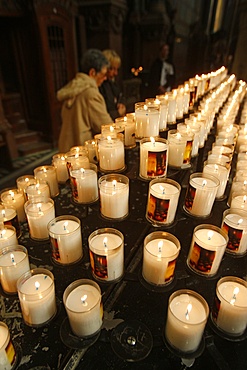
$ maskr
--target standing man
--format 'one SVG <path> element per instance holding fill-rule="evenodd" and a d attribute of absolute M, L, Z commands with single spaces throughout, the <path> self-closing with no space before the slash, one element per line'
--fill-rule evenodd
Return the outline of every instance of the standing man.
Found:
<path fill-rule="evenodd" d="M 96 49 L 89 49 L 83 56 L 81 64 L 81 72 L 77 73 L 75 78 L 57 92 L 57 99 L 63 103 L 61 115 L 62 119 L 62 125 L 58 145 L 59 151 L 65 153 L 73 146 L 80 145 L 84 145 L 84 141 L 92 139 L 95 134 L 101 133 L 101 125 L 112 123 L 112 120 L 107 111 L 104 99 L 98 88 L 106 78 L 108 61 L 100 50 Z"/>
<path fill-rule="evenodd" d="M 109 65 L 107 72 L 107 79 L 103 83 L 99 89 L 105 100 L 106 106 L 107 106 L 107 110 L 113 120 L 121 116 L 124 116 L 126 112 L 125 100 L 119 86 L 116 82 L 116 77 L 121 64 L 121 59 L 119 55 L 115 51 L 110 49 L 107 49 L 103 51 L 104 56 L 108 59 Z"/>
<path fill-rule="evenodd" d="M 157 95 L 163 94 L 168 91 L 172 90 L 174 88 L 175 78 L 175 73 L 173 65 L 168 61 L 169 51 L 169 45 L 165 43 L 161 45 L 160 50 L 159 56 L 153 63 L 150 69 L 149 82 L 150 97 L 154 97 Z"/>

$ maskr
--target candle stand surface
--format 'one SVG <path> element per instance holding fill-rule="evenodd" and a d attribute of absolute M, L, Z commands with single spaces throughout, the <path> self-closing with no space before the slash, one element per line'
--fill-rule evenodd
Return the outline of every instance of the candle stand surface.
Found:
<path fill-rule="evenodd" d="M 123 220 L 106 219 L 101 216 L 99 201 L 90 205 L 74 204 L 69 182 L 59 185 L 59 195 L 54 198 L 56 217 L 69 214 L 79 218 L 81 222 L 83 249 L 83 258 L 73 265 L 59 265 L 53 262 L 50 240 L 40 241 L 29 238 L 28 226 L 26 222 L 21 224 L 22 234 L 18 242 L 27 248 L 31 268 L 42 268 L 50 270 L 54 276 L 57 309 L 55 317 L 45 326 L 34 328 L 24 324 L 17 294 L 8 295 L 2 291 L 0 297 L 0 319 L 5 322 L 9 329 L 17 352 L 17 363 L 15 368 L 19 370 L 36 369 L 58 370 L 77 369 L 92 370 L 141 369 L 172 370 L 185 369 L 187 363 L 193 369 L 245 370 L 247 362 L 247 332 L 240 337 L 232 338 L 222 335 L 208 319 L 199 351 L 188 355 L 174 351 L 165 343 L 164 336 L 169 297 L 174 292 L 181 289 L 194 290 L 206 300 L 211 313 L 217 282 L 221 277 L 230 275 L 246 279 L 247 273 L 247 254 L 238 258 L 225 253 L 216 276 L 210 277 L 200 276 L 189 269 L 186 263 L 194 228 L 201 223 L 214 224 L 220 228 L 224 211 L 228 208 L 227 199 L 215 202 L 210 216 L 202 219 L 188 215 L 183 209 L 183 205 L 190 174 L 202 170 L 203 162 L 213 140 L 215 133 L 211 133 L 206 145 L 192 161 L 190 168 L 185 170 L 168 170 L 167 177 L 177 181 L 181 186 L 181 192 L 174 222 L 168 227 L 163 226 L 157 229 L 145 218 L 149 183 L 139 177 L 139 146 L 126 151 L 126 169 L 123 174 L 129 178 L 130 195 L 129 204 L 129 215 Z M 93 231 L 102 228 L 115 228 L 124 235 L 124 275 L 118 282 L 105 282 L 97 281 L 101 289 L 104 315 L 102 327 L 97 337 L 87 340 L 74 337 L 68 327 L 64 328 L 64 321 L 67 317 L 63 301 L 63 294 L 68 285 L 79 279 L 94 279 L 90 265 L 88 238 Z M 158 230 L 165 231 L 174 235 L 181 242 L 181 250 L 176 264 L 175 275 L 172 283 L 161 287 L 149 284 L 142 278 L 143 241 L 147 235 Z M 226 194 L 230 193 L 227 187 Z"/>

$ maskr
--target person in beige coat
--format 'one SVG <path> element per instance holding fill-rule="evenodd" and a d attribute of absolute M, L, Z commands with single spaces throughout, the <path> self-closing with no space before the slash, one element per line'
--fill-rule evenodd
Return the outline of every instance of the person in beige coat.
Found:
<path fill-rule="evenodd" d="M 83 55 L 81 66 L 81 72 L 77 73 L 75 78 L 57 92 L 57 99 L 64 104 L 61 111 L 62 123 L 58 144 L 59 151 L 65 153 L 73 146 L 84 145 L 85 141 L 91 139 L 97 134 L 101 132 L 101 125 L 112 123 L 112 119 L 107 111 L 105 101 L 98 88 L 106 78 L 108 61 L 101 51 L 97 49 L 90 49 Z"/>

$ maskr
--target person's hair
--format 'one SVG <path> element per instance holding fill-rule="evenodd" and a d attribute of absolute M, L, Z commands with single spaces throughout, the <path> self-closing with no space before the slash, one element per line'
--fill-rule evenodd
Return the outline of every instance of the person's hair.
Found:
<path fill-rule="evenodd" d="M 81 72 L 88 74 L 89 74 L 90 69 L 95 69 L 96 73 L 100 72 L 103 67 L 108 67 L 109 63 L 107 59 L 101 51 L 97 49 L 88 49 L 84 54 L 81 60 Z"/>
<path fill-rule="evenodd" d="M 119 55 L 118 56 L 117 52 L 111 49 L 107 49 L 103 50 L 103 53 L 105 57 L 106 57 L 110 64 L 110 66 L 113 64 L 117 64 L 120 68 L 121 63 L 121 59 Z"/>

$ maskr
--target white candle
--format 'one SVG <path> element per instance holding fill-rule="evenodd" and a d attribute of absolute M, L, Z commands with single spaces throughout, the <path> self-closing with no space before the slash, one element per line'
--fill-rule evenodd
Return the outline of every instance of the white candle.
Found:
<path fill-rule="evenodd" d="M 48 239 L 49 235 L 47 227 L 48 223 L 55 217 L 55 209 L 53 200 L 49 198 L 42 200 L 38 198 L 33 198 L 25 203 L 25 210 L 27 217 L 29 229 L 30 237 L 34 239 L 41 240 Z"/>
<path fill-rule="evenodd" d="M 136 103 L 135 106 L 135 117 L 136 123 L 135 134 L 136 138 L 141 139 L 147 137 L 153 136 L 154 137 L 159 136 L 159 114 L 160 116 L 159 107 L 157 106 L 148 106 L 148 104 L 144 103 Z"/>
<path fill-rule="evenodd" d="M 46 182 L 37 180 L 35 184 L 29 185 L 25 190 L 27 200 L 31 200 L 30 199 L 35 197 L 39 197 L 43 196 L 45 199 L 45 197 L 50 198 L 50 190 L 49 186 Z"/>
<path fill-rule="evenodd" d="M 123 142 L 121 140 L 108 137 L 107 139 L 100 140 L 98 144 L 99 157 L 99 161 L 100 169 L 103 171 L 115 171 L 124 169 L 125 165 L 124 146 Z"/>
<path fill-rule="evenodd" d="M 188 256 L 187 261 L 188 266 L 194 271 L 200 274 L 207 276 L 212 276 L 216 274 L 218 270 L 227 246 L 228 238 L 227 234 L 222 230 L 216 226 L 207 224 L 201 224 L 194 229 L 193 236 Z"/>
<path fill-rule="evenodd" d="M 90 164 L 91 163 L 98 163 L 97 150 L 97 144 L 95 140 L 89 140 L 85 141 L 85 147 L 86 147 L 88 151 L 88 156 Z"/>
<path fill-rule="evenodd" d="M 90 164 L 90 168 L 71 169 L 70 174 L 73 200 L 77 203 L 90 203 L 95 202 L 98 198 L 98 185 L 97 170 L 97 166 L 93 164 Z"/>
<path fill-rule="evenodd" d="M 34 174 L 36 179 L 45 181 L 48 183 L 50 190 L 51 197 L 54 197 L 58 195 L 59 194 L 59 190 L 57 176 L 55 167 L 53 165 L 49 166 L 50 165 L 46 166 L 41 166 L 34 169 Z"/>
<path fill-rule="evenodd" d="M 86 337 L 94 335 L 99 331 L 102 325 L 102 321 L 103 311 L 101 305 L 101 292 L 99 286 L 94 282 L 87 279 L 82 279 L 74 282 L 67 287 L 63 295 L 63 300 L 66 310 L 71 328 L 75 335 L 82 337 Z"/>
<path fill-rule="evenodd" d="M 135 133 L 135 122 L 132 120 L 128 119 L 128 120 L 124 122 L 125 130 L 125 134 L 124 138 L 125 138 L 124 144 L 126 148 L 133 148 L 136 146 Z"/>
<path fill-rule="evenodd" d="M 1 370 L 10 370 L 14 367 L 16 359 L 16 354 L 15 349 L 11 340 L 9 330 L 7 326 L 4 322 L 0 322 L 0 360 Z"/>
<path fill-rule="evenodd" d="M 230 204 L 230 206 L 231 208 L 242 209 L 246 211 L 247 211 L 247 193 L 245 192 L 240 192 L 234 191 L 232 194 L 232 198 Z"/>
<path fill-rule="evenodd" d="M 25 199 L 22 191 L 20 191 L 17 189 L 9 189 L 11 190 L 3 191 L 1 194 L 1 200 L 3 205 L 7 207 L 7 206 L 11 206 L 15 208 L 17 213 L 19 222 L 25 222 L 26 220 L 25 212 L 24 211 L 24 207 Z"/>
<path fill-rule="evenodd" d="M 37 268 L 28 272 L 20 277 L 17 282 L 18 294 L 20 302 L 23 318 L 26 324 L 32 326 L 37 326 L 42 325 L 46 323 L 51 320 L 54 316 L 56 312 L 56 305 L 55 292 L 54 279 L 53 274 L 49 271 L 41 268 Z"/>
<path fill-rule="evenodd" d="M 68 215 L 57 217 L 51 221 L 48 225 L 48 229 L 50 237 L 50 241 L 52 249 L 52 256 L 55 261 L 62 264 L 68 264 L 73 263 L 77 261 L 81 258 L 83 254 L 82 243 L 82 238 L 81 231 L 80 220 L 76 217 Z"/>
<path fill-rule="evenodd" d="M 58 183 L 64 183 L 69 179 L 69 175 L 68 173 L 66 155 L 63 153 L 59 153 L 53 156 L 52 164 L 55 166 L 57 178 Z"/>
<path fill-rule="evenodd" d="M 247 325 L 247 285 L 246 281 L 236 277 L 226 276 L 218 281 L 216 289 L 216 293 L 215 300 L 212 312 L 212 317 L 215 323 L 219 329 L 228 334 L 232 336 L 238 336 L 244 333 L 246 329 Z"/>
<path fill-rule="evenodd" d="M 7 207 L 0 205 L 0 222 L 3 222 L 5 226 L 6 225 L 10 225 L 13 226 L 16 230 L 17 239 L 21 234 L 21 231 L 19 222 L 16 210 L 14 207 L 7 206 Z"/>
<path fill-rule="evenodd" d="M 35 180 L 34 176 L 32 175 L 26 175 L 22 176 L 18 178 L 17 178 L 16 182 L 17 186 L 18 189 L 23 192 L 23 193 L 25 197 L 25 191 L 26 187 L 33 183 Z"/>
<path fill-rule="evenodd" d="M 100 211 L 102 215 L 107 218 L 118 219 L 124 218 L 128 215 L 129 211 L 129 180 L 126 176 L 122 175 L 104 175 L 99 180 L 100 204 Z"/>
<path fill-rule="evenodd" d="M 165 225 L 169 225 L 174 221 L 176 212 L 181 189 L 180 185 L 176 182 L 172 180 L 168 179 L 164 179 L 163 181 L 159 179 L 155 179 L 150 182 L 149 187 L 148 199 L 147 202 L 146 217 L 150 222 L 157 226 Z"/>
<path fill-rule="evenodd" d="M 180 351 L 187 353 L 193 352 L 197 350 L 201 342 L 205 326 L 207 321 L 209 310 L 207 303 L 200 295 L 195 292 L 188 290 L 181 290 L 175 292 L 170 296 L 168 306 L 168 312 L 165 331 L 166 338 L 170 345 Z"/>
<path fill-rule="evenodd" d="M 219 199 L 224 197 L 224 195 L 228 180 L 229 176 L 230 168 L 225 168 L 227 167 L 217 164 L 209 163 L 205 163 L 204 167 L 203 168 L 203 173 L 208 174 L 210 174 L 216 177 L 219 181 L 219 186 L 216 195 L 216 199 Z"/>
<path fill-rule="evenodd" d="M 169 157 L 168 162 L 169 166 L 178 168 L 182 167 L 186 148 L 187 142 L 186 138 L 181 135 L 182 134 L 176 131 L 178 130 L 169 130 L 168 133 L 169 154 Z"/>
<path fill-rule="evenodd" d="M 186 211 L 193 215 L 200 217 L 204 217 L 208 216 L 211 212 L 215 199 L 217 191 L 219 185 L 219 181 L 216 177 L 206 174 L 197 173 L 193 173 L 190 177 L 189 185 L 187 191 L 185 198 L 185 205 L 184 207 Z"/>
<path fill-rule="evenodd" d="M 162 232 L 154 232 L 147 236 L 144 241 L 143 259 L 142 274 L 145 280 L 150 283 L 156 285 L 165 285 L 171 282 L 174 277 L 176 264 L 177 260 L 180 250 L 180 244 L 178 240 L 172 235 L 168 233 Z"/>
<path fill-rule="evenodd" d="M 145 178 L 143 179 L 148 179 L 156 177 L 165 177 L 167 172 L 168 158 L 168 145 L 167 140 L 160 138 L 155 138 L 151 137 L 148 139 L 142 139 L 140 143 L 140 168 L 139 173 L 140 177 Z"/>
<path fill-rule="evenodd" d="M 101 280 L 107 281 L 111 281 L 116 280 L 122 277 L 124 270 L 124 251 L 123 236 L 118 230 L 108 228 L 94 231 L 89 237 L 90 261 L 93 275 L 97 278 Z"/>
<path fill-rule="evenodd" d="M 1 283 L 3 290 L 7 293 L 17 293 L 17 284 L 16 286 L 17 281 L 21 275 L 30 270 L 28 255 L 26 247 L 21 246 L 17 245 L 13 246 L 7 247 L 0 251 L 0 269 Z"/>
<path fill-rule="evenodd" d="M 172 92 L 168 92 L 170 93 L 167 93 L 168 99 L 168 106 L 167 123 L 168 125 L 172 125 L 172 124 L 176 123 L 176 94 L 175 96 Z"/>
<path fill-rule="evenodd" d="M 13 226 L 7 225 L 0 229 L 0 250 L 1 250 L 5 247 L 12 245 L 17 245 L 18 243 L 18 241 L 15 228 Z"/>
<path fill-rule="evenodd" d="M 221 227 L 228 235 L 229 240 L 227 245 L 226 252 L 232 253 L 240 256 L 245 254 L 247 250 L 247 212 L 243 210 L 231 208 L 226 210 L 223 214 L 223 218 Z"/>
<path fill-rule="evenodd" d="M 156 97 L 160 102 L 160 114 L 159 127 L 159 131 L 161 132 L 166 130 L 167 129 L 167 125 L 168 107 L 168 100 L 166 96 L 167 95 L 157 95 Z"/>

